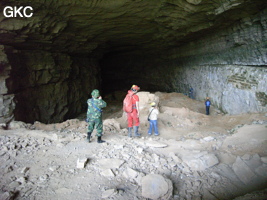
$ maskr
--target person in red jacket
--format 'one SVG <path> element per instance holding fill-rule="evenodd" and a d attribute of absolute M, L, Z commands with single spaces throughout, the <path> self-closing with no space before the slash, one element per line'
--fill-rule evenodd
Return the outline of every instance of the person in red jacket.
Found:
<path fill-rule="evenodd" d="M 137 94 L 136 94 L 140 89 L 137 85 L 133 85 L 129 91 L 128 90 L 128 95 L 132 96 L 132 111 L 130 112 L 125 112 L 127 113 L 128 129 L 128 136 L 131 137 L 132 137 L 132 128 L 134 128 L 134 135 L 135 137 L 139 137 L 141 136 L 138 132 L 139 124 L 140 126 L 139 117 L 139 98 Z"/>

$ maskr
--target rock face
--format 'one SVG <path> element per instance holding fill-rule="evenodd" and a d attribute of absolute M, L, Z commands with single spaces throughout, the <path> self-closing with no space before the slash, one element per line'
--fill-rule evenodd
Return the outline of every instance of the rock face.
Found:
<path fill-rule="evenodd" d="M 14 99 L 14 94 L 8 94 L 8 89 L 6 85 L 6 81 L 8 78 L 10 73 L 11 67 L 6 56 L 7 55 L 3 53 L 4 49 L 4 46 L 1 45 L 0 48 L 0 92 L 0 123 L 8 122 L 12 120 L 13 118 L 13 114 L 15 106 L 13 99 Z"/>
<path fill-rule="evenodd" d="M 92 89 L 97 88 L 107 92 L 129 88 L 133 84 L 139 84 L 143 90 L 158 91 L 157 90 L 188 93 L 189 87 L 194 89 L 194 98 L 202 100 L 207 96 L 211 97 L 213 105 L 228 113 L 233 114 L 251 112 L 266 112 L 267 96 L 266 82 L 267 78 L 266 65 L 267 61 L 266 38 L 267 27 L 266 22 L 267 11 L 265 2 L 261 0 L 236 0 L 232 1 L 224 0 L 205 1 L 201 0 L 191 0 L 183 1 L 175 0 L 153 1 L 105 0 L 81 1 L 49 1 L 37 0 L 27 5 L 32 7 L 33 17 L 8 17 L 5 8 L 9 6 L 9 14 L 14 7 L 26 6 L 23 2 L 2 0 L 0 7 L 0 103 L 0 122 L 7 123 L 14 118 L 27 122 L 39 121 L 47 123 L 61 121 L 75 116 L 81 112 L 85 112 L 86 100 Z"/>
<path fill-rule="evenodd" d="M 8 62 L 6 66 L 12 66 L 12 69 L 3 83 L 6 83 L 6 92 L 2 93 L 5 98 L 7 93 L 14 92 L 15 94 L 16 107 L 13 112 L 16 119 L 19 119 L 28 122 L 33 122 L 36 120 L 42 121 L 47 123 L 60 121 L 73 115 L 78 114 L 85 108 L 86 101 L 94 87 L 99 86 L 99 79 L 98 74 L 99 69 L 93 59 L 87 58 L 72 57 L 68 55 L 59 53 L 55 54 L 44 51 L 17 51 L 9 49 L 7 55 Z M 11 115 L 13 95 L 9 95 L 9 99 L 3 104 L 4 106 L 9 105 Z M 4 116 L 3 121 L 9 120 L 10 116 Z M 87 84 L 91 81 L 91 85 Z"/>

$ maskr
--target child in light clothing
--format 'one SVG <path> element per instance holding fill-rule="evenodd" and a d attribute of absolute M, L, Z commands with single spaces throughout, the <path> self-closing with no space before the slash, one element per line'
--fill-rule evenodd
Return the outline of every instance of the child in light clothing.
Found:
<path fill-rule="evenodd" d="M 154 128 L 154 133 L 157 137 L 159 135 L 158 130 L 157 116 L 159 113 L 158 108 L 157 110 L 156 104 L 157 103 L 153 102 L 149 105 L 151 105 L 151 108 L 149 110 L 149 114 L 148 118 L 150 126 L 149 125 L 148 135 L 152 135 L 152 132 Z"/>

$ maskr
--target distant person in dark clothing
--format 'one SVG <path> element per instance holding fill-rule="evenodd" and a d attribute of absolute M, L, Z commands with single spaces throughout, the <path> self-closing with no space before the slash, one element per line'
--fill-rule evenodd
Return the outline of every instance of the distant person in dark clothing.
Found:
<path fill-rule="evenodd" d="M 189 91 L 189 98 L 194 99 L 193 88 L 191 87 Z"/>
<path fill-rule="evenodd" d="M 207 97 L 205 102 L 206 110 L 206 115 L 209 115 L 209 111 L 211 103 L 209 99 L 209 97 Z"/>

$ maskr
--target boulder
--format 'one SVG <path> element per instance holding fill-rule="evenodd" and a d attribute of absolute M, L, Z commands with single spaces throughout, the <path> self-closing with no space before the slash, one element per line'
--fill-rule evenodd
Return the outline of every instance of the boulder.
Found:
<path fill-rule="evenodd" d="M 150 174 L 142 178 L 142 195 L 143 197 L 155 200 L 163 199 L 166 200 L 170 199 L 170 198 L 172 195 L 173 188 L 172 183 L 169 179 L 164 178 L 163 176 L 156 174 Z"/>

